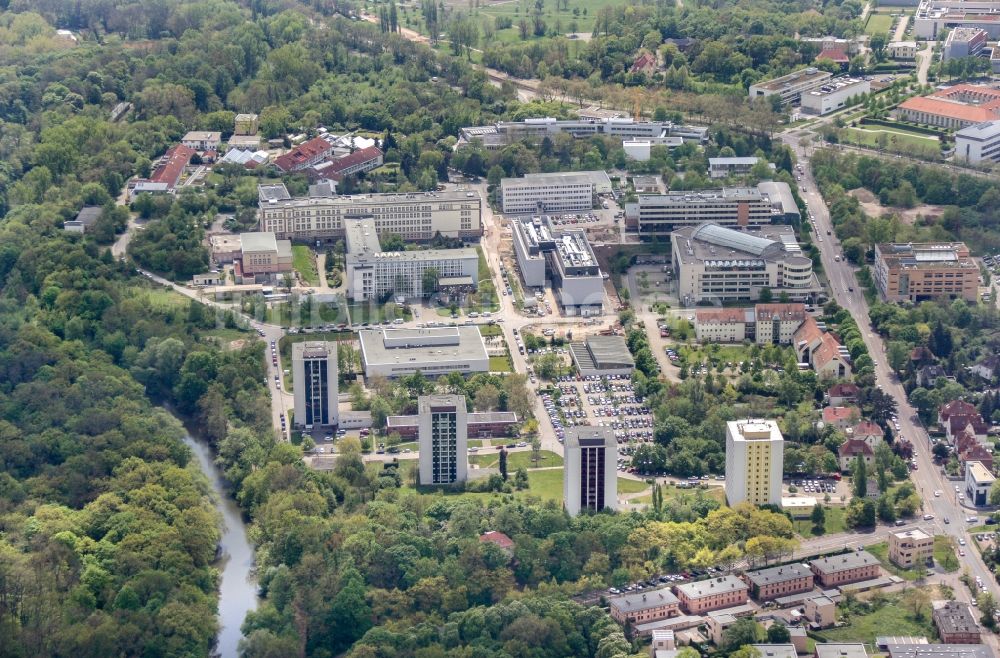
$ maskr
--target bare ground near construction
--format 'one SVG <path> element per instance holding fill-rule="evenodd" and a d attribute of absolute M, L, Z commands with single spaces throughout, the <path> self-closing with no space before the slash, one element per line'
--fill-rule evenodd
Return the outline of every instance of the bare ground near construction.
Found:
<path fill-rule="evenodd" d="M 857 188 L 848 192 L 852 197 L 857 198 L 866 214 L 872 217 L 880 217 L 884 215 L 893 214 L 897 215 L 904 224 L 915 225 L 919 217 L 935 219 L 940 218 L 944 212 L 945 206 L 926 204 L 920 204 L 911 208 L 905 208 L 882 205 L 877 197 L 870 191 L 865 188 Z"/>

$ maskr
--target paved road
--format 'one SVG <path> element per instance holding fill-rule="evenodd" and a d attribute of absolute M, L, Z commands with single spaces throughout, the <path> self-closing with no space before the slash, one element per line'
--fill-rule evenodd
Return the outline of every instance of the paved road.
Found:
<path fill-rule="evenodd" d="M 899 19 L 893 36 L 891 41 L 902 41 L 904 37 L 909 20 L 909 14 L 903 14 Z"/>
<path fill-rule="evenodd" d="M 875 363 L 876 379 L 878 384 L 897 401 L 901 436 L 912 441 L 919 469 L 912 473 L 912 478 L 923 501 L 922 512 L 935 516 L 928 524 L 937 534 L 949 535 L 955 539 L 968 538 L 966 517 L 971 513 L 960 505 L 954 488 L 956 484 L 943 477 L 939 468 L 933 463 L 928 434 L 919 422 L 916 412 L 907 399 L 901 383 L 890 370 L 885 357 L 885 343 L 871 327 L 868 305 L 856 280 L 853 266 L 842 259 L 838 263 L 834 257 L 841 253 L 840 244 L 833 233 L 828 209 L 817 189 L 808 163 L 810 152 L 799 145 L 803 130 L 780 135 L 781 139 L 792 148 L 798 161 L 804 165 L 803 186 L 808 190 L 802 195 L 817 223 L 822 263 L 830 282 L 834 299 L 856 319 L 867 348 Z M 973 576 L 980 576 L 994 594 L 1000 597 L 1000 589 L 976 550 L 970 549 L 965 557 L 960 560 Z M 942 491 L 941 497 L 934 497 L 934 491 Z"/>
<path fill-rule="evenodd" d="M 927 41 L 923 49 L 917 53 L 918 64 L 917 71 L 917 82 L 922 85 L 927 85 L 927 77 L 929 68 L 933 58 L 933 49 L 935 42 L 931 41 Z"/>

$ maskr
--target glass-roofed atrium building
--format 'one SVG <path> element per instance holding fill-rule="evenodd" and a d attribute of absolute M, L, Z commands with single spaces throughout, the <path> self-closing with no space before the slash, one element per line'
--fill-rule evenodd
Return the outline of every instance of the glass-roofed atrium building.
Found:
<path fill-rule="evenodd" d="M 671 233 L 674 274 L 681 302 L 687 305 L 708 302 L 756 301 L 765 287 L 776 297 L 784 292 L 794 301 L 810 301 L 822 291 L 813 270 L 811 259 L 802 253 L 791 227 L 780 225 L 768 226 L 756 231 L 740 231 L 709 222 L 682 228 Z"/>

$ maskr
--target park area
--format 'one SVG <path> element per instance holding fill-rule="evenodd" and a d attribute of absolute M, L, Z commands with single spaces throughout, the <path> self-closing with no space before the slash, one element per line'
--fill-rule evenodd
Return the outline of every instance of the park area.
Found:
<path fill-rule="evenodd" d="M 869 16 L 865 28 L 865 32 L 870 35 L 879 34 L 887 34 L 892 27 L 893 23 L 893 17 L 886 13 L 882 13 L 872 12 Z"/>

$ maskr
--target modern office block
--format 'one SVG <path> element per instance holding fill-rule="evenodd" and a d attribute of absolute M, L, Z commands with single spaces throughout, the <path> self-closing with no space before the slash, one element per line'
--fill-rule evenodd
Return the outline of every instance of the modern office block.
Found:
<path fill-rule="evenodd" d="M 780 504 L 783 466 L 783 438 L 775 420 L 748 419 L 727 422 L 726 447 L 726 495 L 729 506 L 745 501 L 755 505 Z"/>
<path fill-rule="evenodd" d="M 295 422 L 299 427 L 339 425 L 338 406 L 338 368 L 336 343 L 323 341 L 306 341 L 292 344 L 292 355 L 293 390 Z"/>
<path fill-rule="evenodd" d="M 468 474 L 468 416 L 465 397 L 456 395 L 433 395 L 418 397 L 419 428 L 418 433 L 419 461 L 419 475 L 421 484 L 428 485 L 452 484 L 466 481 Z"/>
<path fill-rule="evenodd" d="M 600 511 L 606 509 L 617 510 L 617 443 L 612 428 L 583 426 L 567 428 L 565 432 L 564 491 L 564 507 L 571 516 L 575 516 L 582 510 Z"/>

